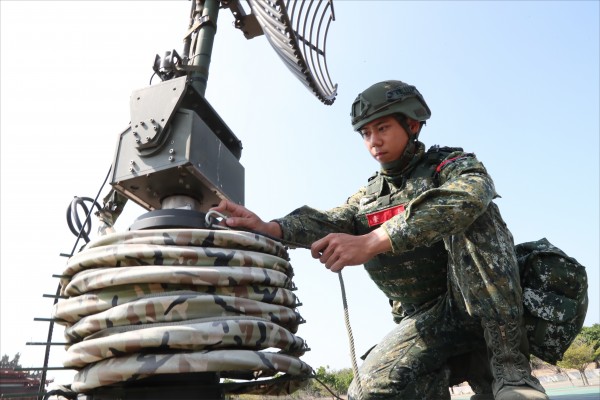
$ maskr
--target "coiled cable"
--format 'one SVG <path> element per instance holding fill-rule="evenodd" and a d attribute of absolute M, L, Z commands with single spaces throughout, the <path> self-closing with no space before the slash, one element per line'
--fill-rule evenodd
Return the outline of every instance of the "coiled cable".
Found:
<path fill-rule="evenodd" d="M 81 236 L 87 244 L 90 240 L 89 235 L 91 231 L 91 221 L 89 217 L 95 206 L 100 212 L 100 205 L 90 197 L 76 197 L 71 202 L 67 209 L 66 216 L 69 229 L 76 236 Z M 81 221 L 79 217 L 78 210 L 80 207 L 86 216 L 83 223 Z M 86 206 L 85 202 L 89 202 L 92 203 L 90 209 Z"/>

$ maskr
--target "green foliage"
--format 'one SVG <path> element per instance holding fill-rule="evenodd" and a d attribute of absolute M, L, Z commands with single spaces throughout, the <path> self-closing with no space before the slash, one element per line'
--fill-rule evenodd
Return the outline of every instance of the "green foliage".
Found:
<path fill-rule="evenodd" d="M 590 327 L 583 327 L 580 334 L 588 343 L 593 344 L 595 343 L 594 348 L 595 350 L 600 348 L 600 324 L 595 324 Z"/>
<path fill-rule="evenodd" d="M 293 394 L 285 396 L 286 399 L 295 400 L 326 398 L 330 399 L 333 398 L 331 392 L 340 397 L 346 395 L 349 386 L 353 378 L 353 374 L 350 368 L 338 370 L 330 370 L 329 366 L 325 367 L 321 366 L 315 372 L 316 379 L 311 379 L 306 387 L 293 393 Z M 226 400 L 276 400 L 283 397 L 241 394 L 239 395 L 227 395 Z M 324 385 L 328 386 L 325 389 Z"/>
<path fill-rule="evenodd" d="M 584 385 L 588 385 L 589 384 L 584 372 L 587 366 L 595 360 L 598 356 L 598 351 L 594 348 L 597 342 L 589 343 L 580 333 L 565 353 L 562 360 L 557 363 L 558 366 L 562 368 L 577 369 L 581 374 Z"/>
<path fill-rule="evenodd" d="M 328 391 L 321 384 L 325 385 L 338 396 L 346 394 L 349 386 L 353 378 L 352 370 L 349 368 L 338 370 L 329 370 L 329 366 L 325 367 L 321 366 L 316 370 L 315 374 L 318 381 L 315 380 L 311 386 L 316 389 L 320 393 L 325 395 Z"/>
<path fill-rule="evenodd" d="M 596 364 L 596 368 L 600 367 L 600 324 L 596 323 L 590 327 L 583 327 L 580 333 L 580 335 L 584 340 L 593 345 L 595 352 L 595 356 L 594 361 Z"/>

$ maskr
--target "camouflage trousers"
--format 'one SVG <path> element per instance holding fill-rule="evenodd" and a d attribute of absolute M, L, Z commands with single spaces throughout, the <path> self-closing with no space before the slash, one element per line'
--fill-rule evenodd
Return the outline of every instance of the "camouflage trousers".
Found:
<path fill-rule="evenodd" d="M 416 307 L 407 307 L 406 315 L 395 328 L 386 335 L 381 342 L 369 352 L 360 368 L 360 390 L 356 380 L 352 382 L 348 393 L 353 400 L 390 399 L 430 399 L 441 400 L 450 399 L 449 386 L 466 380 L 470 374 L 468 370 L 472 365 L 471 358 L 479 356 L 480 360 L 485 358 L 485 343 L 481 326 L 475 319 L 464 315 L 458 318 L 461 313 L 453 307 L 451 299 L 447 294 L 436 300 Z M 477 365 L 480 369 L 486 365 Z"/>
<path fill-rule="evenodd" d="M 356 380 L 351 384 L 348 393 L 352 400 L 411 399 L 430 399 L 441 400 L 450 399 L 449 386 L 468 381 L 477 392 L 491 392 L 490 386 L 492 379 L 487 361 L 486 346 L 481 323 L 482 318 L 498 320 L 522 318 L 523 310 L 517 263 L 505 262 L 489 268 L 489 264 L 450 266 L 448 272 L 448 288 L 444 294 L 433 300 L 419 305 L 403 304 L 398 325 L 384 337 L 382 341 L 369 352 L 359 370 L 360 389 Z"/>
<path fill-rule="evenodd" d="M 450 399 L 449 386 L 467 380 L 474 386 L 483 386 L 486 392 L 491 382 L 491 375 L 478 376 L 488 368 L 485 341 L 481 324 L 482 318 L 498 321 L 523 319 L 523 303 L 519 272 L 512 235 L 502 220 L 496 207 L 490 207 L 489 212 L 477 219 L 465 234 L 455 234 L 444 239 L 444 244 L 449 256 L 446 292 L 437 298 L 422 304 L 402 304 L 403 313 L 398 325 L 368 354 L 359 371 L 360 388 L 358 382 L 353 382 L 348 392 L 352 400 L 407 399 Z"/>

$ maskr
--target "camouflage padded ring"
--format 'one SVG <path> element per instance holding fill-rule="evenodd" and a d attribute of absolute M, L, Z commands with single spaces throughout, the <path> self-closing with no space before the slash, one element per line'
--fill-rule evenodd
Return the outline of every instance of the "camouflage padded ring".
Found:
<path fill-rule="evenodd" d="M 77 392 L 84 392 L 95 388 L 120 382 L 137 380 L 154 375 L 163 374 L 172 374 L 196 372 L 224 371 L 221 375 L 226 377 L 226 371 L 261 371 L 263 376 L 271 376 L 277 373 L 281 372 L 300 377 L 308 377 L 312 372 L 311 367 L 297 358 L 290 356 L 276 353 L 245 350 L 215 350 L 186 353 L 156 354 L 140 354 L 108 359 L 89 365 L 75 375 L 71 388 Z"/>
<path fill-rule="evenodd" d="M 180 295 L 178 296 L 165 296 L 142 299 L 113 307 L 105 311 L 84 317 L 72 326 L 66 328 L 64 333 L 66 338 L 71 342 L 77 342 L 96 332 L 112 327 L 167 322 L 175 322 L 217 316 L 229 316 L 248 315 L 263 318 L 277 323 L 293 332 L 297 331 L 298 325 L 304 321 L 296 311 L 287 307 L 263 303 L 248 299 L 225 296 L 207 295 Z"/>
<path fill-rule="evenodd" d="M 64 365 L 68 367 L 81 367 L 105 359 L 143 351 L 148 348 L 159 349 L 163 351 L 194 351 L 208 349 L 219 349 L 236 347 L 257 350 L 272 348 L 278 348 L 285 354 L 300 356 L 304 354 L 306 346 L 304 341 L 287 330 L 267 320 L 255 319 L 231 318 L 227 320 L 218 321 L 194 322 L 189 321 L 184 324 L 156 326 L 134 326 L 135 330 L 107 335 L 95 335 L 88 337 L 85 341 L 77 343 L 68 348 L 67 355 Z"/>
<path fill-rule="evenodd" d="M 264 236 L 248 232 L 229 230 L 180 229 L 161 229 L 154 230 L 130 231 L 103 236 L 88 243 L 85 248 L 88 249 L 110 245 L 123 244 L 148 244 L 180 246 L 215 247 L 222 248 L 251 250 L 269 254 L 288 259 L 287 251 L 282 244 Z"/>
<path fill-rule="evenodd" d="M 65 334 L 68 340 L 66 366 L 84 367 L 76 377 L 72 387 L 78 391 L 149 376 L 183 372 L 219 372 L 223 378 L 231 371 L 231 377 L 238 379 L 255 379 L 252 370 L 264 376 L 286 373 L 298 382 L 265 383 L 255 390 L 273 393 L 289 393 L 303 384 L 311 372 L 310 368 L 296 357 L 308 350 L 303 340 L 293 334 L 304 321 L 295 308 L 300 305 L 294 293 L 293 272 L 286 250 L 280 243 L 258 235 L 234 231 L 184 230 L 147 230 L 108 235 L 88 244 L 82 251 L 69 259 L 61 281 L 61 293 L 71 297 L 56 303 L 53 314 L 58 323 L 66 325 Z M 271 348 L 281 349 L 278 354 L 262 351 Z"/>
<path fill-rule="evenodd" d="M 59 324 L 73 323 L 85 316 L 104 311 L 114 306 L 156 295 L 169 294 L 195 294 L 199 293 L 240 297 L 262 302 L 296 308 L 301 305 L 293 292 L 285 288 L 260 285 L 228 286 L 203 286 L 149 283 L 140 283 L 128 285 L 114 286 L 62 300 L 54 305 L 53 312 L 53 317 L 59 320 Z"/>
<path fill-rule="evenodd" d="M 204 286 L 228 286 L 261 285 L 281 287 L 292 289 L 293 285 L 289 277 L 283 273 L 277 271 L 252 267 L 202 267 L 158 266 L 150 265 L 145 267 L 100 268 L 81 272 L 74 276 L 67 286 L 62 288 L 63 295 L 73 296 L 100 289 L 129 284 L 163 283 L 170 284 L 190 284 Z"/>
<path fill-rule="evenodd" d="M 214 248 L 205 248 L 186 246 L 169 246 L 137 244 L 135 245 L 111 245 L 104 247 L 94 248 L 80 252 L 69 259 L 67 266 L 62 275 L 70 278 L 79 272 L 87 269 L 111 267 L 140 266 L 154 265 L 199 266 L 253 266 L 280 271 L 292 277 L 293 273 L 290 263 L 282 258 L 267 254 L 243 250 L 234 250 Z M 62 278 L 61 283 L 65 285 L 68 283 L 68 278 Z"/>

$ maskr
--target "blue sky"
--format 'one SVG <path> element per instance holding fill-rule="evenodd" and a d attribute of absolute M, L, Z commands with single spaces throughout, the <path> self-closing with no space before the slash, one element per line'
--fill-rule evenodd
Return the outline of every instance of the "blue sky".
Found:
<path fill-rule="evenodd" d="M 496 201 L 517 242 L 546 238 L 588 267 L 590 304 L 585 325 L 600 323 L 599 296 L 599 1 L 419 1 L 334 1 L 336 21 L 331 26 L 327 46 L 329 71 L 340 92 L 333 106 L 324 106 L 295 79 L 262 36 L 248 41 L 232 25 L 229 11 L 220 12 L 206 97 L 244 145 L 241 161 L 246 172 L 246 205 L 265 219 L 276 218 L 304 204 L 325 210 L 343 203 L 378 168 L 349 124 L 350 105 L 360 91 L 377 81 L 396 78 L 418 86 L 433 112 L 420 138 L 428 145 L 459 146 L 478 155 L 491 173 L 501 198 Z M 57 282 L 50 276 L 61 272 L 66 262 L 58 254 L 70 252 L 74 242 L 65 222 L 65 211 L 73 196 L 95 196 L 113 159 L 118 134 L 128 126 L 130 91 L 148 86 L 155 54 L 174 49 L 180 51 L 188 20 L 190 1 L 111 2 L 1 1 L 1 11 L 1 270 L 0 353 L 21 352 L 24 366 L 42 365 L 43 351 L 24 342 L 45 340 L 46 325 L 32 318 L 50 316 L 51 301 L 41 296 L 55 291 Z M 303 317 L 308 321 L 298 331 L 313 349 L 302 358 L 313 367 L 349 368 L 350 362 L 338 279 L 301 249 L 290 252 Z M 387 303 L 360 266 L 344 269 L 351 321 L 358 354 L 375 344 L 393 325 Z M 117 225 L 124 231 L 143 210 L 130 204 Z M 53 349 L 50 365 L 61 364 L 61 348 Z M 60 326 L 54 338 L 62 341 Z"/>

